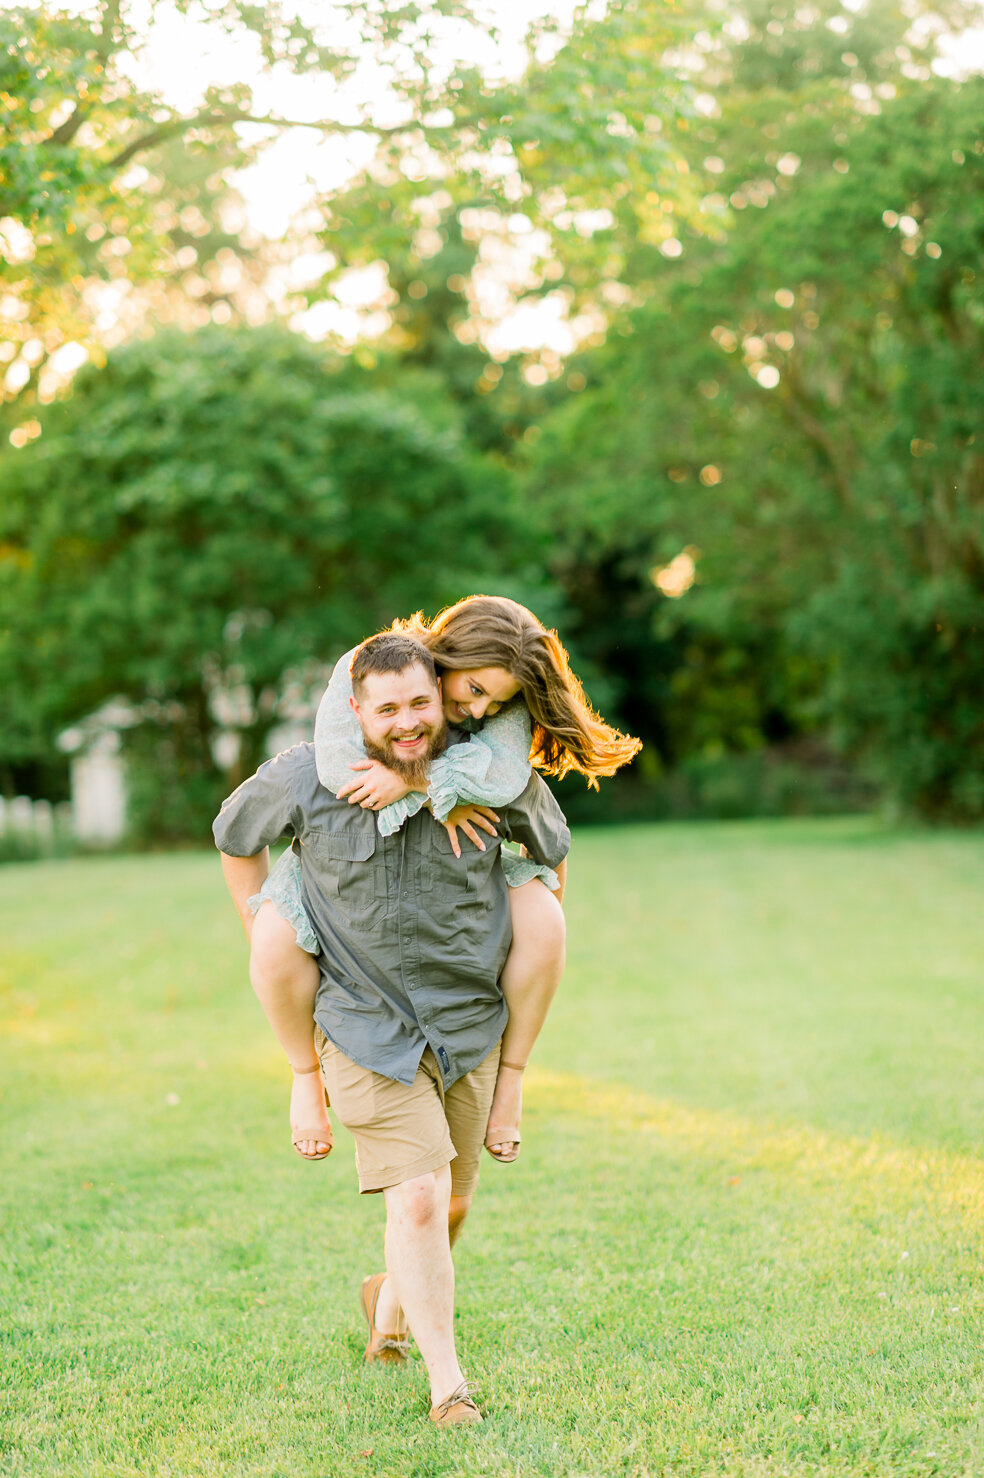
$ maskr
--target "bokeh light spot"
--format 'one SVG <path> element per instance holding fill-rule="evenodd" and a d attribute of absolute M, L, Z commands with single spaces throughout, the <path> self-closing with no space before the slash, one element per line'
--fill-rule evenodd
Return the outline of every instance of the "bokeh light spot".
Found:
<path fill-rule="evenodd" d="M 650 578 L 660 593 L 670 598 L 678 598 L 691 588 L 694 582 L 696 570 L 694 551 L 690 547 L 677 555 L 665 566 L 652 568 Z"/>

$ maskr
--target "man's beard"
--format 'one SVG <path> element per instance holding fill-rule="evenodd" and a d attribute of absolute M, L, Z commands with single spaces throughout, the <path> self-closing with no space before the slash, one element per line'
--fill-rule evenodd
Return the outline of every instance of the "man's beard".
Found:
<path fill-rule="evenodd" d="M 388 742 L 385 747 L 373 743 L 364 735 L 366 753 L 369 758 L 378 761 L 398 775 L 412 791 L 426 791 L 428 787 L 430 762 L 446 750 L 448 739 L 448 730 L 446 722 L 442 721 L 440 728 L 423 729 L 423 735 L 428 741 L 427 754 L 415 759 L 406 759 L 393 751 Z"/>

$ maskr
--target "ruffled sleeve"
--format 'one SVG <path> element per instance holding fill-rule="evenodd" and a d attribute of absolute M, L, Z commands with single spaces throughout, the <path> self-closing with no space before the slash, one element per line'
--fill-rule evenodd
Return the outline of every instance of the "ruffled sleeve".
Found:
<path fill-rule="evenodd" d="M 350 766 L 366 758 L 361 728 L 349 702 L 353 692 L 349 668 L 355 648 L 338 659 L 317 712 L 314 737 L 315 757 L 320 783 L 334 794 L 355 777 Z M 377 827 L 381 835 L 390 835 L 398 831 L 408 817 L 417 813 L 428 800 L 424 792 L 412 792 L 377 811 Z"/>
<path fill-rule="evenodd" d="M 502 807 L 515 799 L 526 789 L 532 771 L 529 759 L 532 729 L 528 711 L 522 702 L 515 702 L 484 722 L 480 732 L 472 734 L 468 743 L 452 745 L 431 764 L 429 794 L 433 815 L 441 822 L 460 801 Z"/>

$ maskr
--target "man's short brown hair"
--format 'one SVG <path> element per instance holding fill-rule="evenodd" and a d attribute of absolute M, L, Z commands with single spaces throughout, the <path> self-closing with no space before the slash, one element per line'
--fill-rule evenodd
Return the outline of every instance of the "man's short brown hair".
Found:
<path fill-rule="evenodd" d="M 436 686 L 437 676 L 434 661 L 427 648 L 415 639 L 393 631 L 385 631 L 367 639 L 356 649 L 350 665 L 350 673 L 354 690 L 357 696 L 361 695 L 366 677 L 373 674 L 400 673 L 417 663 L 423 667 Z"/>

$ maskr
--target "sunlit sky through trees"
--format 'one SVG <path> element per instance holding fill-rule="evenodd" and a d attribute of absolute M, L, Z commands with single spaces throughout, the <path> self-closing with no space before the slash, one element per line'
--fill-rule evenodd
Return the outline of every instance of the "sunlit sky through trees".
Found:
<path fill-rule="evenodd" d="M 343 85 L 323 76 L 280 75 L 264 67 L 256 36 L 230 36 L 214 21 L 181 13 L 177 6 L 141 4 L 129 8 L 128 21 L 146 40 L 127 68 L 137 83 L 159 93 L 169 105 L 192 110 L 209 87 L 249 82 L 258 108 L 271 115 L 319 125 L 330 119 L 348 126 L 369 114 L 382 127 L 407 120 L 406 104 L 392 93 L 386 70 L 367 45 L 365 61 Z M 249 143 L 268 143 L 254 164 L 231 177 L 244 205 L 243 229 L 276 241 L 305 223 L 305 213 L 320 196 L 342 187 L 372 160 L 377 140 L 370 132 L 326 136 L 322 129 L 300 126 L 279 130 L 241 123 L 236 129 Z M 485 0 L 475 7 L 476 25 L 448 20 L 433 54 L 437 68 L 474 63 L 491 79 L 520 77 L 529 58 L 523 38 L 537 19 L 553 19 L 560 29 L 544 37 L 538 55 L 544 61 L 557 49 L 576 9 L 575 0 Z M 517 306 L 512 289 L 523 276 L 524 262 L 504 259 L 485 273 L 485 320 L 499 318 L 491 348 L 504 353 L 541 343 L 565 357 L 575 348 L 578 336 L 551 300 Z M 386 283 L 382 264 L 352 272 L 338 281 L 333 294 L 295 324 L 316 339 L 331 334 L 350 341 L 374 334 L 374 310 Z M 941 41 L 937 72 L 963 76 L 984 69 L 984 0 L 981 27 Z M 275 276 L 268 285 L 272 298 L 318 278 L 327 264 L 320 254 L 297 250 L 281 284 Z M 322 23 L 325 39 L 351 44 L 336 10 L 333 23 L 324 20 L 334 9 L 319 0 L 295 6 L 308 23 Z M 64 8 L 82 16 L 91 8 L 84 0 L 68 0 Z M 588 7 L 588 14 L 604 14 L 603 0 Z M 539 243 L 529 241 L 530 261 Z"/>

